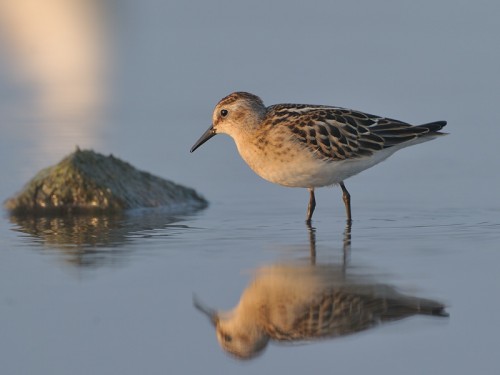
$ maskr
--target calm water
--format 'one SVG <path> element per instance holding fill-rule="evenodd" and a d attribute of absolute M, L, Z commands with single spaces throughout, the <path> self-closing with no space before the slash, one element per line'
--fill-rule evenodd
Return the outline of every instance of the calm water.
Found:
<path fill-rule="evenodd" d="M 76 12 L 56 4 L 43 17 L 81 47 L 77 52 L 28 17 L 27 7 L 1 6 L 0 61 L 0 199 L 7 199 L 41 168 L 55 163 L 79 145 L 115 155 L 142 169 L 197 189 L 211 202 L 207 210 L 173 216 L 159 210 L 128 213 L 112 217 L 30 218 L 0 217 L 0 369 L 2 374 L 131 374 L 231 372 L 248 373 L 277 371 L 300 374 L 311 369 L 341 373 L 426 374 L 496 374 L 499 370 L 497 355 L 500 339 L 497 317 L 500 282 L 500 199 L 499 151 L 500 51 L 495 47 L 500 30 L 496 18 L 500 8 L 490 3 L 429 2 L 373 5 L 331 4 L 256 7 L 200 2 L 194 8 L 157 1 L 126 1 Z M 218 136 L 191 155 L 187 150 L 209 125 L 212 107 L 222 96 L 236 89 L 256 92 L 269 104 L 284 101 L 335 104 L 414 122 L 448 119 L 449 136 L 401 151 L 382 164 L 345 182 L 352 195 L 354 221 L 348 246 L 340 188 L 320 189 L 312 234 L 303 222 L 309 194 L 304 190 L 279 188 L 258 178 L 241 161 L 230 139 Z M 344 267 L 346 277 L 387 285 L 409 295 L 432 299 L 447 304 L 448 318 L 417 316 L 377 326 L 352 335 L 289 345 L 272 343 L 254 360 L 241 362 L 222 351 L 210 322 L 192 306 L 194 294 L 211 307 L 226 310 L 235 306 L 253 278 L 252 270 L 278 264 L 311 264 L 314 249 L 316 266 Z M 56 51 L 75 58 L 58 60 Z M 81 23 L 63 21 L 75 16 Z M 43 58 L 32 59 L 30 50 Z"/>

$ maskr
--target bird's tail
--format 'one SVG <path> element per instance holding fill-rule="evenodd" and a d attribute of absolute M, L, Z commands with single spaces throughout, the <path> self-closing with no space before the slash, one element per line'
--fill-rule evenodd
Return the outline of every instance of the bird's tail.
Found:
<path fill-rule="evenodd" d="M 445 310 L 446 306 L 439 302 L 431 300 L 414 297 L 407 297 L 387 301 L 387 309 L 382 316 L 382 320 L 396 320 L 406 316 L 409 316 L 417 314 L 428 315 L 443 317 L 448 317 L 449 315 Z"/>
<path fill-rule="evenodd" d="M 413 126 L 409 124 L 396 122 L 387 124 L 382 124 L 371 128 L 372 132 L 384 139 L 384 148 L 387 148 L 395 146 L 398 148 L 406 147 L 412 145 L 428 141 L 442 135 L 448 134 L 440 131 L 447 123 L 446 121 L 437 121 L 435 122 Z"/>
<path fill-rule="evenodd" d="M 426 135 L 427 134 L 431 135 L 438 134 L 447 134 L 445 133 L 440 132 L 441 129 L 446 126 L 447 122 L 445 121 L 436 121 L 429 123 L 415 126 L 412 128 L 427 129 Z"/>

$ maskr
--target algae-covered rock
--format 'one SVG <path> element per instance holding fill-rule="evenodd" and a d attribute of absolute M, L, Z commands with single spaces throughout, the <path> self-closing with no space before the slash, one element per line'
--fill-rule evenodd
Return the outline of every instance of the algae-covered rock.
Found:
<path fill-rule="evenodd" d="M 194 190 L 139 170 L 112 155 L 106 156 L 90 150 L 77 150 L 69 155 L 56 165 L 42 170 L 31 180 L 26 184 L 22 191 L 4 202 L 4 207 L 13 214 L 39 213 L 114 212 L 137 208 L 156 207 L 170 207 L 203 208 L 207 206 L 207 201 Z"/>

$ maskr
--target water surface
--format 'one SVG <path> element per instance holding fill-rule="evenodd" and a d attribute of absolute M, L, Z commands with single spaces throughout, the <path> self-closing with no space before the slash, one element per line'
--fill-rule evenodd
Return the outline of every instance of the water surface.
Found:
<path fill-rule="evenodd" d="M 78 52 L 51 38 L 51 51 L 43 50 L 49 31 L 29 32 L 18 10 L 1 6 L 3 20 L 0 53 L 0 199 L 7 199 L 41 168 L 56 163 L 78 145 L 121 158 L 140 168 L 195 188 L 211 202 L 207 210 L 173 215 L 156 210 L 109 216 L 18 218 L 3 212 L 0 221 L 0 369 L 4 374 L 134 374 L 224 372 L 253 373 L 321 371 L 420 374 L 424 373 L 491 374 L 498 373 L 497 349 L 500 342 L 496 313 L 499 309 L 500 179 L 498 172 L 500 53 L 496 46 L 498 6 L 487 2 L 471 4 L 448 2 L 336 4 L 278 4 L 265 7 L 197 2 L 195 11 L 187 5 L 132 0 L 75 11 L 59 9 L 65 20 L 75 17 L 78 22 L 50 21 L 56 31 L 86 43 Z M 243 164 L 229 138 L 219 135 L 191 155 L 188 150 L 209 124 L 212 106 L 233 89 L 253 91 L 267 103 L 292 102 L 335 104 L 417 123 L 447 119 L 449 136 L 400 151 L 382 164 L 346 181 L 352 200 L 354 218 L 347 247 L 345 215 L 339 187 L 319 189 L 312 231 L 304 223 L 308 194 L 306 190 L 281 188 L 259 179 Z M 254 360 L 242 362 L 222 351 L 210 322 L 193 305 L 193 293 L 211 306 L 226 310 L 235 306 L 258 268 L 292 262 L 342 267 L 347 277 L 375 280 L 408 295 L 444 302 L 449 318 L 416 315 L 345 336 L 290 345 L 272 343 Z M 85 51 L 86 58 L 65 60 L 70 73 L 57 76 L 60 60 L 32 59 L 29 50 L 37 55 L 68 56 Z M 86 85 L 68 79 L 79 72 Z"/>

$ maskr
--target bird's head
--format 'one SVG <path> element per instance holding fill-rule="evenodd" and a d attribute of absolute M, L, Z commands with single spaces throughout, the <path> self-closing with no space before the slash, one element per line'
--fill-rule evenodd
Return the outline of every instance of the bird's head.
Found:
<path fill-rule="evenodd" d="M 229 312 L 219 312 L 208 307 L 201 303 L 198 299 L 194 299 L 194 305 L 199 311 L 208 316 L 211 322 L 215 327 L 217 339 L 221 347 L 227 352 L 239 359 L 251 359 L 262 353 L 266 347 L 270 339 L 266 332 L 260 328 L 257 323 L 257 319 L 252 319 L 252 317 L 242 315 L 236 309 Z"/>
<path fill-rule="evenodd" d="M 244 92 L 235 92 L 222 99 L 215 107 L 212 117 L 212 124 L 209 128 L 191 148 L 191 153 L 215 135 L 220 133 L 227 134 L 237 140 L 242 135 L 253 131 L 260 125 L 266 113 L 266 108 L 262 101 L 258 96 Z"/>

